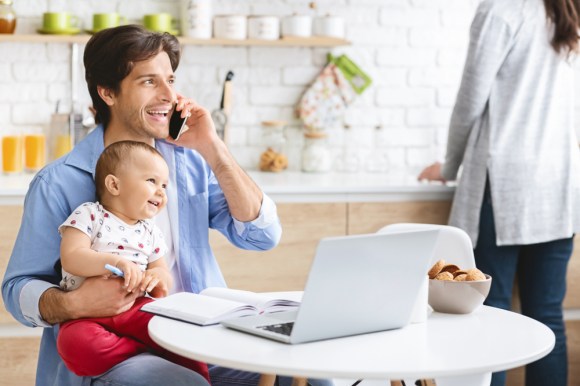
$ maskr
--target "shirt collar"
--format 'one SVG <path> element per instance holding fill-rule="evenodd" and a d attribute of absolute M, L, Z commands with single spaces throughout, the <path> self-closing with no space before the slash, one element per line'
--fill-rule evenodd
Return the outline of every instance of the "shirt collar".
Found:
<path fill-rule="evenodd" d="M 81 141 L 73 148 L 67 157 L 65 163 L 92 174 L 93 178 L 97 161 L 104 148 L 104 128 L 100 124 Z"/>

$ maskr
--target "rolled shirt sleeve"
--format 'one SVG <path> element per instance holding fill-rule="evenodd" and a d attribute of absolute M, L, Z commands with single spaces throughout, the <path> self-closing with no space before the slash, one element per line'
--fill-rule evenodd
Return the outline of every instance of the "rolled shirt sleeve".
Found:
<path fill-rule="evenodd" d="M 242 222 L 232 217 L 235 231 L 239 239 L 251 242 L 253 247 L 246 246 L 247 249 L 261 249 L 263 250 L 272 248 L 277 245 L 281 237 L 282 231 L 281 225 L 277 213 L 276 206 L 272 199 L 265 194 L 263 194 L 262 204 L 257 218 L 248 222 Z"/>
<path fill-rule="evenodd" d="M 241 236 L 246 228 L 246 223 L 256 227 L 260 229 L 265 229 L 269 227 L 278 223 L 278 218 L 277 213 L 276 206 L 272 199 L 265 194 L 263 194 L 263 198 L 260 210 L 258 217 L 254 220 L 247 222 L 243 222 L 238 220 L 234 218 L 234 222 L 237 233 Z"/>
<path fill-rule="evenodd" d="M 59 288 L 57 286 L 47 282 L 39 280 L 31 280 L 23 287 L 20 293 L 20 307 L 22 312 L 23 318 L 27 320 L 30 324 L 30 326 L 39 327 L 51 327 L 53 326 L 43 320 L 39 310 L 39 300 L 41 295 L 50 288 Z"/>

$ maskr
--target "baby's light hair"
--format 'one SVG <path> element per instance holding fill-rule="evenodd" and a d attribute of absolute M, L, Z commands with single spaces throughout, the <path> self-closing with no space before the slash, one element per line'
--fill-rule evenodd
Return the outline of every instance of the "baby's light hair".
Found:
<path fill-rule="evenodd" d="M 106 147 L 100 156 L 96 165 L 95 180 L 97 200 L 101 201 L 103 196 L 106 191 L 105 180 L 108 174 L 116 175 L 120 169 L 132 155 L 135 150 L 140 149 L 147 151 L 162 158 L 162 156 L 157 149 L 145 143 L 137 141 L 125 140 L 123 141 L 116 142 Z"/>

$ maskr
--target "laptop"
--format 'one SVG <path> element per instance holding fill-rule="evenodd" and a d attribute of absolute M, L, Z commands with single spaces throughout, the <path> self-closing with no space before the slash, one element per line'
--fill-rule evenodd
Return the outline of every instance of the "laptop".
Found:
<path fill-rule="evenodd" d="M 401 328 L 409 323 L 417 296 L 429 270 L 439 230 L 425 230 L 396 233 L 381 233 L 323 238 L 319 243 L 308 277 L 301 304 L 298 310 L 242 317 L 222 321 L 223 326 L 286 343 L 293 344 Z"/>

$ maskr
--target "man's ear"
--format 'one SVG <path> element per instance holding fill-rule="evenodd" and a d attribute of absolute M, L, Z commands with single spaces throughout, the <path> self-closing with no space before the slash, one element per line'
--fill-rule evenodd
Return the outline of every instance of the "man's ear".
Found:
<path fill-rule="evenodd" d="M 102 100 L 109 106 L 112 106 L 114 103 L 114 92 L 110 88 L 106 88 L 101 86 L 97 86 L 97 91 Z"/>
<path fill-rule="evenodd" d="M 118 196 L 120 193 L 120 188 L 119 179 L 115 176 L 111 174 L 110 174 L 106 176 L 105 181 L 105 186 L 108 192 L 113 196 Z"/>

